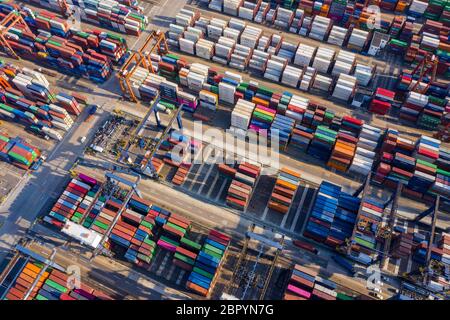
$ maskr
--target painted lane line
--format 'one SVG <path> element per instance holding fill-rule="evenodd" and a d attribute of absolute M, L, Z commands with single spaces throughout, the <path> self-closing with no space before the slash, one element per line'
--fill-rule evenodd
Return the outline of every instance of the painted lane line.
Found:
<path fill-rule="evenodd" d="M 295 214 L 293 223 L 292 224 L 290 229 L 288 230 L 293 231 L 297 223 L 300 216 L 301 211 L 303 207 L 304 202 L 306 198 L 306 196 L 309 190 L 309 186 L 307 183 L 304 188 L 304 190 L 298 207 Z"/>
<path fill-rule="evenodd" d="M 227 181 L 225 180 L 224 180 L 218 193 L 215 199 L 213 200 L 217 202 L 219 199 L 223 191 L 223 190 L 225 187 Z"/>

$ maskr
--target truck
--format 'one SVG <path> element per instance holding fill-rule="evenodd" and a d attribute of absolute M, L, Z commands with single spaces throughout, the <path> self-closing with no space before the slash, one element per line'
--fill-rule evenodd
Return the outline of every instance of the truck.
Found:
<path fill-rule="evenodd" d="M 34 171 L 38 169 L 39 169 L 39 168 L 46 159 L 46 156 L 42 155 L 31 165 L 30 169 Z"/>
<path fill-rule="evenodd" d="M 318 254 L 318 250 L 312 245 L 306 242 L 299 240 L 293 240 L 293 244 L 298 247 L 304 250 L 308 251 L 317 255 Z"/>
<path fill-rule="evenodd" d="M 89 122 L 94 114 L 95 114 L 98 108 L 98 106 L 96 105 L 90 105 L 89 107 L 87 119 L 86 117 L 85 122 Z"/>
<path fill-rule="evenodd" d="M 351 262 L 344 258 L 339 255 L 333 255 L 332 258 L 336 263 L 342 267 L 349 273 L 350 273 L 353 277 L 356 272 Z"/>

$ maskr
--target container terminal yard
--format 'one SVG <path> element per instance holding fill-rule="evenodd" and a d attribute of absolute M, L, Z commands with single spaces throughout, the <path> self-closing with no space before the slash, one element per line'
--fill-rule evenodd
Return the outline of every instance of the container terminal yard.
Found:
<path fill-rule="evenodd" d="M 450 3 L 444 0 L 285 0 L 91 0 L 2 0 L 0 4 L 0 300 L 446 300 L 450 298 Z"/>

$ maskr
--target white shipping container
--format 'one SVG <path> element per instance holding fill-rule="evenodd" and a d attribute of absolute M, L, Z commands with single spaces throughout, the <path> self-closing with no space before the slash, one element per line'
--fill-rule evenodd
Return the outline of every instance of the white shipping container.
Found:
<path fill-rule="evenodd" d="M 234 103 L 234 96 L 236 89 L 235 87 L 229 84 L 222 82 L 220 82 L 218 88 L 219 86 L 219 99 L 222 101 L 232 104 Z"/>
<path fill-rule="evenodd" d="M 335 25 L 334 25 L 331 30 L 330 34 L 327 41 L 328 43 L 336 45 L 340 47 L 342 47 L 344 41 L 347 35 L 348 29 Z"/>

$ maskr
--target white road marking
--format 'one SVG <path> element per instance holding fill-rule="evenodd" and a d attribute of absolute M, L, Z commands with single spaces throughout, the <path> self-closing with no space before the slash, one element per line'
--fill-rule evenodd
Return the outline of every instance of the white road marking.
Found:
<path fill-rule="evenodd" d="M 200 166 L 200 167 L 195 175 L 195 177 L 192 181 L 190 186 L 188 190 L 191 191 L 195 185 L 202 174 L 202 172 L 206 162 L 205 159 L 209 159 L 208 158 L 211 154 L 212 153 L 212 149 L 209 149 L 207 152 L 207 153 L 203 159 L 202 158 L 202 163 Z M 198 152 L 201 153 L 203 152 Z"/>
<path fill-rule="evenodd" d="M 219 174 L 218 171 L 213 181 L 207 194 L 208 199 L 209 198 L 211 194 L 214 189 L 217 182 L 219 178 Z"/>
<path fill-rule="evenodd" d="M 227 181 L 225 180 L 224 180 L 220 189 L 215 199 L 214 200 L 214 201 L 218 201 L 219 200 L 221 193 L 222 195 L 223 190 L 225 187 Z"/>
<path fill-rule="evenodd" d="M 181 281 L 184 276 L 186 272 L 185 270 L 181 270 L 181 272 L 180 272 L 176 281 L 176 285 L 180 285 L 181 283 Z"/>
<path fill-rule="evenodd" d="M 157 276 L 161 276 L 162 272 L 165 267 L 165 265 L 168 259 L 168 255 L 166 255 L 163 260 L 158 269 L 156 273 Z"/>
<path fill-rule="evenodd" d="M 172 264 L 170 267 L 170 269 L 166 277 L 164 277 L 168 280 L 170 280 L 170 279 L 172 276 L 176 268 L 176 266 Z"/>
<path fill-rule="evenodd" d="M 298 207 L 294 217 L 294 220 L 291 226 L 290 231 L 293 231 L 297 223 L 300 216 L 301 211 L 303 207 L 304 202 L 307 194 L 309 190 L 309 186 L 307 183 L 304 188 L 304 190 Z M 284 226 L 285 225 L 281 226 L 284 227 Z"/>
<path fill-rule="evenodd" d="M 308 218 L 309 213 L 310 214 L 312 207 L 314 203 L 314 201 L 311 201 L 307 211 L 305 214 L 306 214 Z M 317 194 L 319 190 L 318 188 L 316 189 L 315 190 L 313 196 L 312 195 L 311 199 L 315 199 Z M 304 223 L 302 227 L 302 229 L 300 233 L 304 233 L 303 232 L 306 226 L 306 223 Z"/>
<path fill-rule="evenodd" d="M 412 267 L 412 260 L 410 256 L 408 259 L 408 260 L 406 272 L 409 273 L 411 271 Z"/>
<path fill-rule="evenodd" d="M 310 185 L 306 184 L 303 190 L 303 192 L 299 205 L 295 214 L 293 222 L 294 226 L 295 226 L 299 218 L 301 209 L 305 200 L 307 191 L 308 191 Z M 281 228 L 285 228 L 286 221 L 291 209 L 291 205 L 288 211 L 283 218 L 283 219 L 281 223 Z M 298 187 L 293 197 L 293 201 L 295 198 L 297 193 L 299 188 Z"/>
<path fill-rule="evenodd" d="M 262 221 L 265 221 L 267 214 L 269 210 L 268 206 L 266 206 L 264 210 L 263 215 L 261 218 Z"/>
<path fill-rule="evenodd" d="M 398 275 L 400 267 L 401 259 L 397 259 L 395 265 L 394 274 Z"/>

